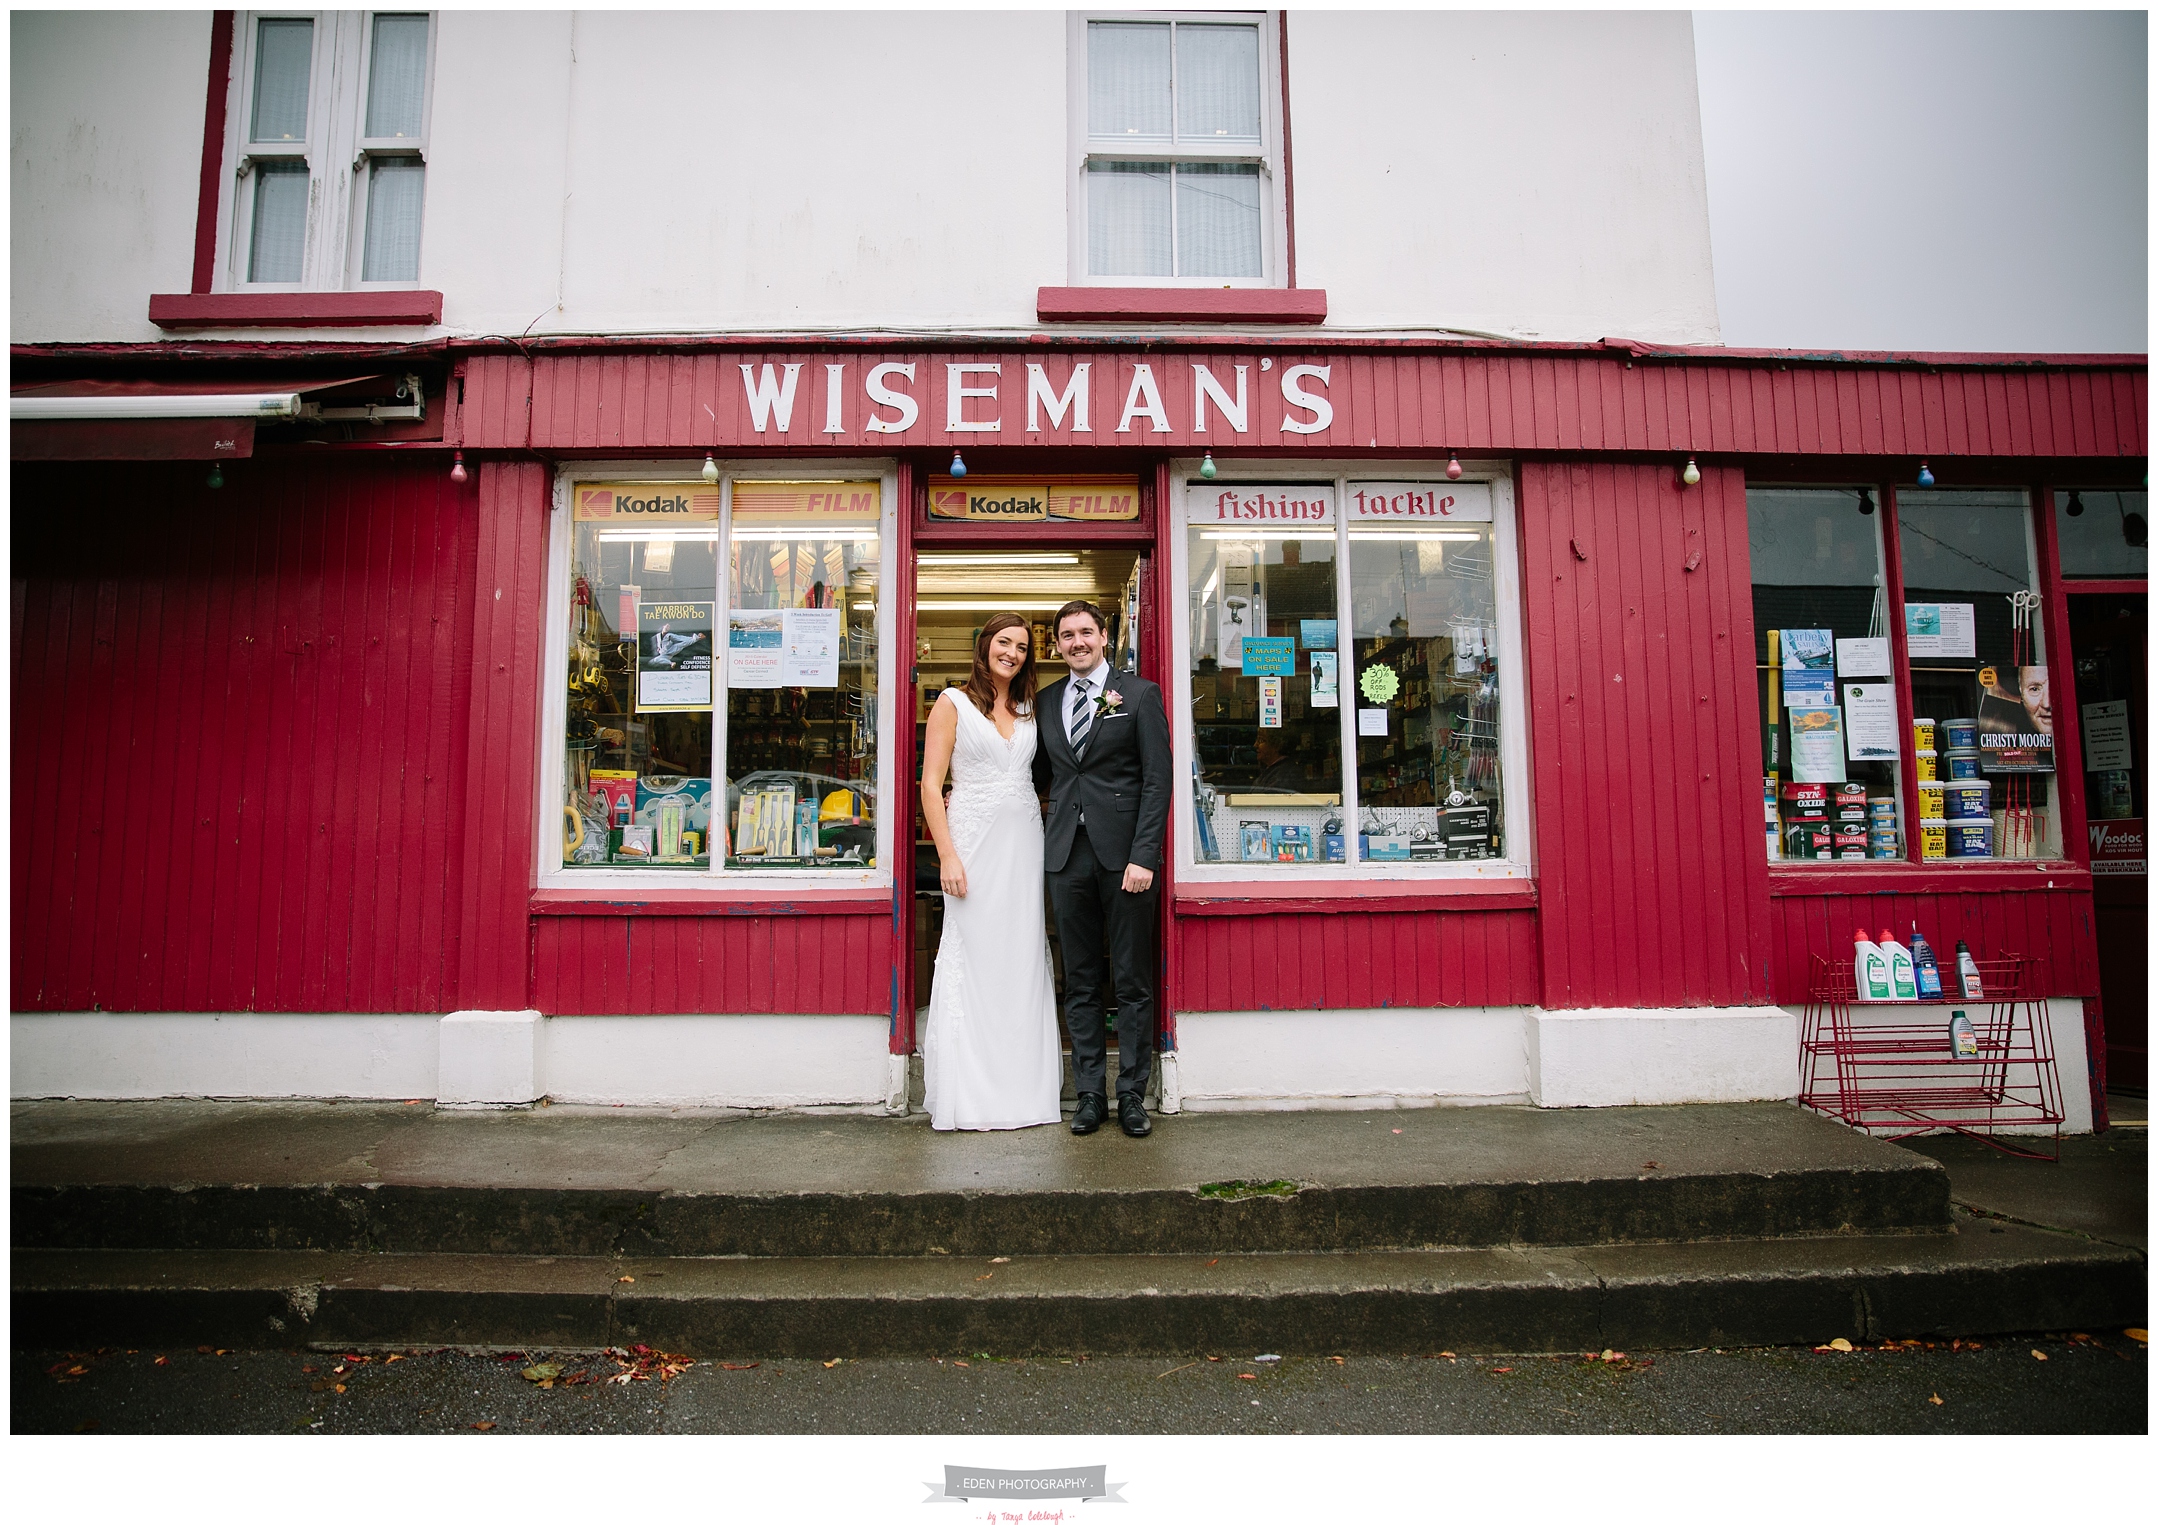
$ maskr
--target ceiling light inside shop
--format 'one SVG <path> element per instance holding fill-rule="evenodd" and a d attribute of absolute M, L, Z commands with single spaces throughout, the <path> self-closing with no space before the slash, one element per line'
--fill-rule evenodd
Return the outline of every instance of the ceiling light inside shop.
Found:
<path fill-rule="evenodd" d="M 919 600 L 916 606 L 918 610 L 934 612 L 994 612 L 1008 610 L 1016 612 L 1052 612 L 1062 607 L 1067 600 L 1062 599 L 1051 601 L 1007 600 Z M 1089 593 L 1080 593 L 1073 597 L 1088 597 Z"/>
<path fill-rule="evenodd" d="M 1077 565 L 1079 558 L 1074 552 L 1043 552 L 1039 553 L 921 553 L 917 559 L 921 565 L 959 566 Z"/>
<path fill-rule="evenodd" d="M 1377 530 L 1351 530 L 1348 537 L 1352 541 L 1404 541 L 1427 540 L 1462 542 L 1476 542 L 1483 538 L 1482 532 L 1453 530 L 1381 529 Z"/>
<path fill-rule="evenodd" d="M 669 542 L 686 541 L 708 543 L 717 543 L 717 528 L 702 528 L 651 526 L 639 526 L 632 528 L 604 528 L 597 531 L 597 538 L 603 542 L 641 541 L 646 542 Z"/>
<path fill-rule="evenodd" d="M 736 525 L 732 530 L 732 538 L 737 541 L 809 540 L 813 541 L 846 540 L 857 542 L 875 542 L 881 533 L 876 527 L 850 527 L 830 526 L 814 529 L 798 529 Z"/>
<path fill-rule="evenodd" d="M 1232 531 L 1206 530 L 1200 532 L 1202 539 L 1210 541 L 1253 541 L 1275 539 L 1314 540 L 1329 540 L 1333 538 L 1333 526 L 1322 524 L 1300 528 L 1236 530 Z"/>

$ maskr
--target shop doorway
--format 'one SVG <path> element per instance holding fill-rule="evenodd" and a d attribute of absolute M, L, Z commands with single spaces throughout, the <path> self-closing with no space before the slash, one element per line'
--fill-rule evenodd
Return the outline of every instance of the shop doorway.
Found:
<path fill-rule="evenodd" d="M 2147 822 L 2149 817 L 2147 702 L 2147 594 L 2143 592 L 2076 592 L 2071 581 L 2067 600 L 2076 700 L 2082 712 L 2086 796 L 2108 1089 L 2147 1093 L 2148 1077 Z"/>
<path fill-rule="evenodd" d="M 963 684 L 968 676 L 977 632 L 990 615 L 1009 609 L 1030 621 L 1039 686 L 1064 678 L 1067 667 L 1056 653 L 1052 623 L 1057 609 L 1074 598 L 1087 598 L 1107 615 L 1111 663 L 1118 669 L 1158 679 L 1140 666 L 1148 558 L 1137 544 L 1065 548 L 1030 540 L 992 545 L 922 549 L 914 564 L 915 618 L 913 659 L 914 753 L 908 780 L 913 839 L 913 993 L 917 1047 L 931 997 L 943 918 L 937 854 L 921 809 L 919 787 L 929 711 L 944 688 Z M 1061 1032 L 1065 965 L 1054 922 L 1044 909 L 1056 986 L 1062 1047 L 1069 1054 L 1069 1034 Z M 1115 1046 L 1113 1014 L 1109 1026 L 1111 1053 Z"/>

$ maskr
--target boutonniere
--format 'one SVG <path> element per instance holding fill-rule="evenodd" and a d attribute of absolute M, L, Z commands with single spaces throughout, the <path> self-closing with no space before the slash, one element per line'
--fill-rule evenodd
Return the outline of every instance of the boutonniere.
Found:
<path fill-rule="evenodd" d="M 1100 718 L 1118 711 L 1124 702 L 1120 693 L 1111 690 L 1105 692 L 1097 698 L 1094 705 L 1096 717 Z"/>

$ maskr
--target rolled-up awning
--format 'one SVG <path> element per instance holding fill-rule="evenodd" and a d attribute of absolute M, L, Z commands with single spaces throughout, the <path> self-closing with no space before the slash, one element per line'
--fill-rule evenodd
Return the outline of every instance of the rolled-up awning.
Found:
<path fill-rule="evenodd" d="M 257 425 L 316 421 L 401 422 L 425 418 L 424 399 L 413 376 L 379 375 L 240 383 L 229 380 L 75 380 L 18 387 L 11 390 L 11 455 L 15 460 L 81 460 L 236 459 L 252 455 Z"/>

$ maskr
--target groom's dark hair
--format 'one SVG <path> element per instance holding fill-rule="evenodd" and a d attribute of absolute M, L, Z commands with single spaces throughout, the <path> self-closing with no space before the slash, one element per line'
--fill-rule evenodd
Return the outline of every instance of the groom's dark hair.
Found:
<path fill-rule="evenodd" d="M 1098 630 L 1106 634 L 1107 630 L 1106 617 L 1098 605 L 1086 599 L 1073 599 L 1058 610 L 1051 628 L 1053 636 L 1060 638 L 1062 623 L 1070 616 L 1083 613 L 1089 616 L 1096 625 Z"/>

